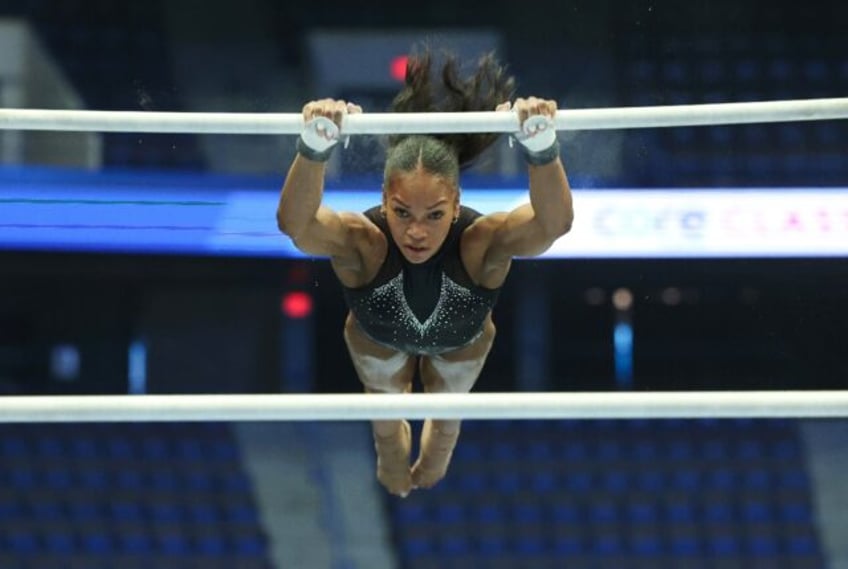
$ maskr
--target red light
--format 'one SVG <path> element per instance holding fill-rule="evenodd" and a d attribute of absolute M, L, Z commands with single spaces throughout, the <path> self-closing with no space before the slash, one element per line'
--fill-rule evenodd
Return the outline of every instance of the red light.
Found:
<path fill-rule="evenodd" d="M 300 291 L 293 291 L 285 294 L 282 299 L 281 306 L 282 313 L 288 318 L 299 319 L 307 317 L 312 313 L 313 307 L 313 299 L 310 294 Z"/>
<path fill-rule="evenodd" d="M 404 55 L 402 56 L 397 56 L 393 58 L 390 64 L 390 74 L 392 78 L 400 82 L 404 82 L 405 80 L 408 60 L 408 56 Z"/>

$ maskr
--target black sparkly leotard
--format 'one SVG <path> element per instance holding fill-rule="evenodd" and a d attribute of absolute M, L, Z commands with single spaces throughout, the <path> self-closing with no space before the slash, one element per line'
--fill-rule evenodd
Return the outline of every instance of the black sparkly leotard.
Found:
<path fill-rule="evenodd" d="M 346 302 L 364 333 L 375 341 L 406 353 L 421 355 L 433 355 L 457 349 L 471 343 L 480 335 L 487 316 L 497 301 L 499 289 L 487 289 L 474 284 L 462 263 L 460 252 L 460 242 L 463 231 L 481 214 L 469 208 L 461 207 L 459 219 L 453 225 L 443 245 L 432 258 L 421 264 L 413 264 L 407 261 L 392 238 L 385 220 L 379 212 L 379 207 L 374 207 L 363 213 L 382 230 L 388 242 L 386 257 L 376 277 L 369 284 L 355 288 L 343 287 Z"/>

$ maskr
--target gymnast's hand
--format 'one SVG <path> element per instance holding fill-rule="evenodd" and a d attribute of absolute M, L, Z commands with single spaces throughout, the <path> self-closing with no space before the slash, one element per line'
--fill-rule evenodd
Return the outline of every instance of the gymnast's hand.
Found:
<path fill-rule="evenodd" d="M 520 144 L 527 162 L 534 165 L 543 165 L 552 161 L 559 153 L 554 120 L 557 109 L 557 101 L 533 97 L 516 99 L 515 103 L 505 102 L 496 107 L 496 111 L 513 111 L 517 115 L 520 129 L 511 136 Z"/>
<path fill-rule="evenodd" d="M 341 100 L 327 99 L 322 99 L 305 104 L 302 110 L 304 126 L 297 144 L 297 149 L 300 154 L 312 161 L 325 162 L 329 159 L 334 148 L 342 137 L 341 130 L 344 118 L 348 114 L 361 113 L 362 109 L 359 105 Z"/>

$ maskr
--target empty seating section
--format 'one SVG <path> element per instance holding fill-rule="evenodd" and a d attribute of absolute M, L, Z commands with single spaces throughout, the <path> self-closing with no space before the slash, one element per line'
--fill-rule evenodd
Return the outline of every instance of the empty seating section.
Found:
<path fill-rule="evenodd" d="M 81 96 L 87 108 L 101 110 L 185 111 L 174 86 L 170 53 L 170 40 L 166 32 L 162 4 L 155 0 L 144 2 L 120 3 L 97 0 L 75 0 L 59 3 L 36 0 L 29 2 L 13 2 L 0 9 L 0 15 L 26 18 Z M 204 166 L 196 137 L 191 135 L 104 133 L 103 165 L 115 167 L 137 167 L 199 169 Z"/>
<path fill-rule="evenodd" d="M 220 424 L 185 424 L 49 425 L 3 425 L 0 434 L 0 567 L 7 569 L 179 567 L 241 567 L 255 569 L 270 567 L 265 537 L 253 499 L 251 483 L 242 469 L 239 453 L 228 427 Z"/>
<path fill-rule="evenodd" d="M 828 31 L 784 30 L 758 32 L 725 30 L 683 34 L 671 27 L 647 35 L 631 31 L 616 33 L 613 49 L 617 55 L 615 102 L 620 105 L 665 105 L 845 96 L 848 86 L 845 33 Z M 848 176 L 848 161 L 843 159 L 843 142 L 848 136 L 847 121 L 633 130 L 627 134 L 631 143 L 621 181 L 626 184 L 660 187 L 743 185 L 842 185 Z M 171 39 L 166 31 L 165 12 L 161 0 L 127 4 L 100 0 L 60 2 L 11 0 L 0 9 L 0 16 L 21 16 L 29 20 L 91 108 L 115 110 L 192 110 L 183 108 L 172 76 Z M 104 141 L 104 164 L 111 166 L 137 166 L 194 169 L 206 166 L 196 136 L 153 134 L 143 136 L 106 133 Z M 295 36 L 283 34 L 279 42 L 287 46 Z M 284 32 L 292 26 L 287 17 L 281 17 Z M 551 57 L 559 57 L 560 49 L 551 49 Z"/>
<path fill-rule="evenodd" d="M 620 58 L 620 97 L 624 105 L 671 105 L 839 97 L 848 92 L 848 60 L 844 59 L 845 35 L 776 34 L 736 34 L 728 33 L 683 38 L 665 37 L 651 43 L 623 42 Z M 669 186 L 678 187 L 688 185 L 706 186 L 721 185 L 825 186 L 843 184 L 848 176 L 848 163 L 843 158 L 842 141 L 848 137 L 848 124 L 844 121 L 808 122 L 699 127 L 644 130 L 634 134 L 635 146 L 646 151 L 630 155 L 633 170 L 641 173 L 640 185 Z"/>
<path fill-rule="evenodd" d="M 790 422 L 765 420 L 655 421 L 466 421 L 448 476 L 431 492 L 414 492 L 408 499 L 389 502 L 404 568 L 603 568 L 819 568 L 823 567 L 812 511 L 809 482 L 795 424 Z"/>

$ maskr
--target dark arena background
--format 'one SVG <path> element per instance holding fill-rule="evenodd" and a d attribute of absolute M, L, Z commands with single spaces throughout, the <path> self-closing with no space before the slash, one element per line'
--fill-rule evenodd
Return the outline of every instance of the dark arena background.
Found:
<path fill-rule="evenodd" d="M 848 422 L 792 418 L 467 420 L 446 479 L 403 500 L 387 495 L 375 480 L 373 443 L 368 422 L 225 422 L 211 418 L 201 422 L 0 423 L 0 569 L 116 568 L 493 569 L 591 568 L 848 569 Z M 498 335 L 475 392 L 550 392 L 842 390 L 848 381 L 848 120 L 559 132 L 575 205 L 575 226 L 544 257 L 516 260 L 493 315 Z M 347 310 L 327 259 L 303 257 L 278 230 L 274 218 L 280 188 L 295 151 L 295 136 L 54 132 L 2 129 L 0 141 L 0 405 L 22 395 L 361 393 L 341 335 Z M 493 49 L 517 78 L 519 94 L 555 99 L 561 110 L 845 97 L 848 93 L 848 5 L 840 2 L 621 1 L 491 2 L 482 6 L 444 1 L 363 5 L 338 2 L 206 1 L 7 0 L 0 2 L 0 106 L 8 108 L 260 113 L 298 113 L 305 102 L 324 97 L 345 98 L 382 113 L 400 87 L 405 54 L 424 40 L 473 59 Z M 362 211 L 380 200 L 383 148 L 380 136 L 358 136 L 328 164 L 326 199 L 340 209 Z M 505 137 L 462 178 L 464 203 L 488 213 L 527 201 L 527 171 Z"/>

